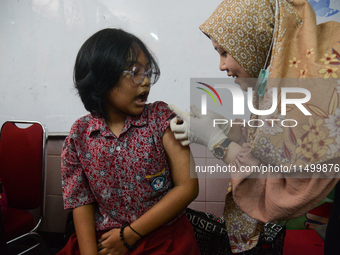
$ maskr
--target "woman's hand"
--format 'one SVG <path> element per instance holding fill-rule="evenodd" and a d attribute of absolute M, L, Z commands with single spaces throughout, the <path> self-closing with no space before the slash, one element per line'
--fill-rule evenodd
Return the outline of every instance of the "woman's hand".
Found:
<path fill-rule="evenodd" d="M 181 141 L 182 145 L 187 145 L 190 143 L 197 143 L 205 146 L 212 150 L 215 144 L 216 144 L 222 140 L 226 139 L 228 134 L 230 130 L 230 121 L 223 116 L 219 114 L 209 110 L 207 115 L 201 115 L 200 110 L 195 105 L 191 105 L 191 114 L 182 112 L 181 110 L 174 106 L 170 105 L 169 108 L 173 110 L 177 115 L 183 119 L 183 124 L 177 124 L 178 121 L 176 117 L 171 121 L 170 126 L 171 130 L 175 133 L 175 138 Z M 214 125 L 214 119 L 221 119 L 226 120 L 226 124 L 218 125 Z"/>
<path fill-rule="evenodd" d="M 183 147 L 184 146 L 188 146 L 190 143 L 190 112 L 183 112 L 182 110 L 178 108 L 174 105 L 169 104 L 168 107 L 182 119 L 182 123 L 178 124 L 179 120 L 177 116 L 171 120 L 170 125 L 170 127 L 176 139 L 179 140 Z"/>

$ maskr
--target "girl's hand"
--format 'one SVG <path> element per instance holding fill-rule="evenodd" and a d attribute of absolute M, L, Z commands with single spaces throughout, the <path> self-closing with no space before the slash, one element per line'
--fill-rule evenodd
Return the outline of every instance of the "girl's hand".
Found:
<path fill-rule="evenodd" d="M 97 247 L 98 247 L 98 255 L 114 254 L 115 255 L 123 255 L 127 253 L 129 249 L 126 247 L 120 237 L 120 229 L 116 228 L 118 229 L 113 229 L 103 234 L 98 241 L 99 243 Z M 99 244 L 101 244 L 102 249 L 100 251 L 99 248 L 100 248 Z"/>

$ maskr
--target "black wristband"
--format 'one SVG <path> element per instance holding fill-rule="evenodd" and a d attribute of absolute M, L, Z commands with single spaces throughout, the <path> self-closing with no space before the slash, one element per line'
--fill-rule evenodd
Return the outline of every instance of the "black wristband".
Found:
<path fill-rule="evenodd" d="M 124 240 L 124 236 L 123 233 L 125 228 L 131 224 L 126 223 L 122 226 L 124 227 L 121 227 L 120 234 L 121 239 L 126 247 L 131 250 L 132 248 L 133 250 L 136 246 L 136 244 L 135 244 L 131 246 Z"/>
<path fill-rule="evenodd" d="M 130 229 L 142 238 L 145 237 L 139 233 L 134 229 L 130 226 L 132 225 L 128 225 Z"/>

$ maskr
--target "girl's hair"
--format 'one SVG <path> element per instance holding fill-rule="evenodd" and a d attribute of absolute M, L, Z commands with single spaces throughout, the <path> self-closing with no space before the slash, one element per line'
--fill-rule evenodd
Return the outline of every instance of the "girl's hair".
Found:
<path fill-rule="evenodd" d="M 102 117 L 106 117 L 105 103 L 107 94 L 113 87 L 117 85 L 118 81 L 124 70 L 130 67 L 137 62 L 140 52 L 144 53 L 150 64 L 153 75 L 156 75 L 155 80 L 159 79 L 160 71 L 157 62 L 145 44 L 137 37 L 120 29 L 107 28 L 99 31 L 86 40 L 78 52 L 74 68 L 74 83 L 80 97 L 86 109 L 94 115 L 98 115 Z"/>

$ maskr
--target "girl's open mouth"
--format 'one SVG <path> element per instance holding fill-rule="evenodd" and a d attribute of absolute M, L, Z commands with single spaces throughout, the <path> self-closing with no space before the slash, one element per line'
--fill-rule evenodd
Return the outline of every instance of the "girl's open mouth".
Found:
<path fill-rule="evenodd" d="M 135 102 L 139 105 L 144 105 L 146 103 L 149 92 L 147 90 L 146 92 L 142 92 L 141 94 L 136 97 L 135 98 Z"/>

